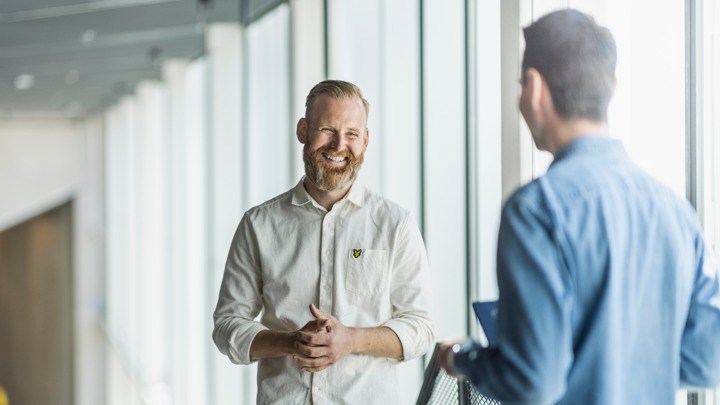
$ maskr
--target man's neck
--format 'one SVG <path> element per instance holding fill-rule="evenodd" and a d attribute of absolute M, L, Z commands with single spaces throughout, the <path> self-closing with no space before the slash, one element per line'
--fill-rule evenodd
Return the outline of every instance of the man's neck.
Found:
<path fill-rule="evenodd" d="M 608 125 L 604 122 L 599 122 L 583 119 L 575 119 L 577 120 L 559 121 L 555 127 L 550 130 L 552 135 L 551 150 L 547 150 L 554 155 L 559 151 L 563 149 L 574 140 L 586 135 L 608 135 Z"/>
<path fill-rule="evenodd" d="M 351 183 L 341 189 L 337 190 L 327 191 L 319 189 L 315 184 L 306 177 L 304 178 L 303 185 L 305 189 L 315 201 L 330 212 L 335 203 L 346 196 L 353 184 Z"/>

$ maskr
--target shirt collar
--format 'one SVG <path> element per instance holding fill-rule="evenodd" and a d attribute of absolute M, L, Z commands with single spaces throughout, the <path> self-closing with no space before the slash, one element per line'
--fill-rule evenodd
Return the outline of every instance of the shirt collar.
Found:
<path fill-rule="evenodd" d="M 304 175 L 292 190 L 292 204 L 298 206 L 304 205 L 315 201 L 309 193 L 308 193 L 303 184 L 305 177 Z M 347 200 L 359 207 L 362 207 L 365 193 L 365 188 L 356 180 L 352 185 L 349 191 L 344 198 L 337 203 Z"/>
<path fill-rule="evenodd" d="M 606 135 L 583 135 L 574 140 L 563 148 L 556 154 L 551 166 L 558 162 L 571 156 L 584 154 L 589 152 L 594 155 L 599 154 L 625 155 L 625 151 L 621 141 L 610 137 Z"/>
<path fill-rule="evenodd" d="M 305 189 L 303 184 L 305 177 L 304 175 L 297 184 L 292 191 L 292 204 L 298 206 L 303 205 L 309 203 L 313 201 L 312 197 L 309 194 Z"/>
<path fill-rule="evenodd" d="M 344 198 L 351 202 L 358 207 L 362 207 L 364 198 L 365 190 L 364 186 L 363 186 L 356 180 L 352 185 L 348 193 Z"/>

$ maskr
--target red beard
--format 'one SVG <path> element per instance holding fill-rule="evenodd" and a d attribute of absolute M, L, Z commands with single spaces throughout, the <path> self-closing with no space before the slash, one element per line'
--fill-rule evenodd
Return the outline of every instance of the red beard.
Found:
<path fill-rule="evenodd" d="M 325 147 L 310 152 L 306 143 L 303 149 L 303 157 L 306 175 L 313 184 L 321 190 L 326 191 L 332 191 L 341 189 L 353 182 L 356 178 L 364 159 L 364 151 L 357 157 L 353 156 L 351 152 L 347 150 L 342 153 L 334 153 L 333 148 Z M 323 153 L 335 157 L 346 157 L 345 165 L 341 167 L 333 167 L 323 155 Z"/>

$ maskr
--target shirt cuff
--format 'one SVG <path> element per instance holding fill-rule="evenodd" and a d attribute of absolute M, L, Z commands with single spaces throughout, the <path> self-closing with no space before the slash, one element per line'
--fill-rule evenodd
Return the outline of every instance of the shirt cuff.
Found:
<path fill-rule="evenodd" d="M 469 372 L 483 347 L 475 341 L 468 339 L 461 344 L 458 351 L 450 350 L 448 356 L 448 363 L 454 372 L 457 374 L 466 376 L 470 374 Z"/>
<path fill-rule="evenodd" d="M 229 350 L 230 358 L 234 363 L 245 365 L 255 362 L 250 359 L 250 348 L 253 340 L 258 333 L 264 330 L 268 330 L 268 328 L 261 324 L 256 322 L 252 322 L 236 330 L 231 337 Z"/>
<path fill-rule="evenodd" d="M 417 342 L 417 334 L 414 328 L 408 325 L 404 321 L 396 319 L 392 319 L 381 325 L 392 330 L 397 336 L 401 343 L 402 347 L 403 357 L 400 361 L 407 361 L 419 356 L 423 353 L 418 353 Z"/>

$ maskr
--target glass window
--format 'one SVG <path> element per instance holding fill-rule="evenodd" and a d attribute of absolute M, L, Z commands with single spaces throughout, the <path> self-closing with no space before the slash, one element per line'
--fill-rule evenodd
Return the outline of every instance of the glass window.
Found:
<path fill-rule="evenodd" d="M 107 253 L 108 329 L 116 348 L 130 354 L 130 338 L 133 312 L 130 303 L 135 302 L 133 294 L 132 282 L 134 278 L 129 270 L 134 266 L 134 213 L 134 155 L 133 151 L 134 115 L 133 100 L 127 96 L 106 114 L 106 133 L 107 231 Z"/>
<path fill-rule="evenodd" d="M 169 338 L 169 366 L 171 371 L 168 376 L 171 382 L 173 403 L 184 405 L 183 399 L 187 397 L 186 391 L 188 386 L 187 380 L 186 335 L 186 289 L 185 284 L 187 270 L 185 253 L 187 249 L 186 224 L 187 219 L 186 196 L 185 152 L 187 148 L 184 117 L 185 113 L 185 78 L 188 62 L 184 60 L 173 60 L 164 62 L 163 73 L 167 88 L 168 130 L 171 140 L 168 145 L 168 166 L 169 200 L 168 213 L 169 217 L 167 230 L 169 234 L 167 256 L 168 266 L 170 270 L 167 285 L 171 311 Z"/>
<path fill-rule="evenodd" d="M 290 152 L 291 146 L 296 141 L 294 124 L 290 119 L 290 66 L 289 5 L 284 3 L 246 28 L 246 49 L 247 76 L 245 83 L 247 91 L 244 103 L 247 118 L 244 134 L 246 167 L 244 171 L 246 188 L 246 209 L 259 204 L 289 189 L 297 179 L 290 179 L 292 169 Z"/>
<path fill-rule="evenodd" d="M 616 72 L 617 88 L 609 109 L 610 134 L 622 140 L 630 157 L 647 171 L 681 195 L 685 195 L 685 23 L 684 2 L 653 3 L 612 0 L 570 0 L 566 1 L 550 0 L 534 0 L 526 4 L 526 10 L 530 10 L 531 18 L 525 24 L 555 9 L 569 6 L 588 13 L 611 30 L 617 43 L 618 61 Z M 536 150 L 533 154 L 533 176 L 543 174 L 551 160 L 549 156 Z M 647 19 L 648 8 L 652 9 L 653 18 Z M 642 29 L 637 29 L 637 21 L 644 21 Z"/>
<path fill-rule="evenodd" d="M 617 79 L 618 83 L 614 100 L 610 106 L 609 116 L 611 133 L 623 141 L 630 156 L 642 167 L 669 186 L 679 194 L 685 196 L 685 25 L 684 2 L 653 3 L 614 1 L 605 1 L 604 14 L 598 17 L 599 22 L 608 26 L 616 37 L 618 52 Z M 646 18 L 649 4 L 652 8 L 652 18 Z M 637 29 L 637 21 L 643 21 L 643 29 Z"/>
<path fill-rule="evenodd" d="M 702 6 L 700 12 L 702 26 L 698 43 L 700 53 L 698 62 L 702 64 L 700 77 L 696 91 L 700 92 L 700 97 L 702 101 L 700 130 L 701 138 L 699 150 L 700 177 L 699 184 L 698 207 L 707 240 L 714 248 L 716 258 L 720 252 L 720 36 L 720 5 L 717 1 L 707 0 L 696 3 Z M 705 405 L 720 405 L 720 388 L 713 390 L 708 390 L 698 393 L 698 403 Z"/>
<path fill-rule="evenodd" d="M 169 394 L 166 389 L 164 378 L 168 370 L 166 363 L 167 330 L 169 326 L 165 295 L 166 269 L 165 238 L 166 234 L 165 211 L 167 192 L 165 155 L 166 133 L 166 104 L 165 89 L 159 82 L 147 81 L 140 84 L 136 90 L 137 126 L 136 150 L 137 154 L 136 190 L 137 216 L 137 260 L 134 266 L 137 281 L 138 357 L 141 383 L 152 391 L 155 398 L 166 398 Z"/>
<path fill-rule="evenodd" d="M 371 108 L 371 115 L 376 114 L 380 117 L 377 128 L 371 128 L 371 148 L 377 149 L 382 170 L 382 194 L 398 203 L 415 214 L 416 222 L 420 223 L 421 172 L 420 149 L 420 73 L 419 6 L 417 1 L 409 0 L 380 2 L 379 15 L 380 34 L 383 39 L 378 51 L 380 60 L 379 93 L 375 108 Z"/>
<path fill-rule="evenodd" d="M 558 8 L 573 7 L 590 14 L 601 24 L 605 25 L 613 32 L 618 46 L 617 89 L 609 108 L 610 134 L 621 140 L 632 159 L 651 174 L 680 194 L 685 195 L 685 22 L 683 2 L 672 2 L 660 5 L 652 3 L 653 19 L 646 19 L 648 4 L 644 2 L 628 2 L 611 0 L 526 0 L 523 4 L 524 14 L 523 25 L 527 25 L 533 20 Z M 531 166 L 533 178 L 543 174 L 553 159 L 548 153 L 539 151 L 533 147 Z M 637 21 L 647 21 L 648 25 L 644 25 L 642 30 L 637 29 Z M 526 126 L 522 128 L 529 137 Z"/>
<path fill-rule="evenodd" d="M 703 111 L 701 129 L 703 136 L 703 147 L 704 155 L 702 159 L 703 164 L 702 199 L 704 226 L 707 237 L 713 245 L 717 254 L 720 243 L 720 37 L 720 5 L 715 1 L 706 0 L 704 4 L 704 19 L 703 23 L 702 48 L 703 77 L 698 90 L 703 92 Z"/>
<path fill-rule="evenodd" d="M 209 224 L 209 284 L 209 318 L 216 303 L 229 247 L 236 228 L 242 215 L 241 206 L 241 189 L 242 167 L 240 127 L 242 120 L 240 116 L 241 44 L 241 27 L 235 23 L 217 23 L 209 26 L 207 33 L 208 85 L 208 101 L 212 107 L 208 113 L 209 126 L 212 132 L 208 138 L 209 176 L 208 220 Z M 252 402 L 252 398 L 242 399 L 240 382 L 246 368 L 232 364 L 226 356 L 221 354 L 211 342 L 210 355 L 210 391 L 215 404 L 236 404 Z"/>
<path fill-rule="evenodd" d="M 425 175 L 424 184 L 425 232 L 434 296 L 439 297 L 435 302 L 433 316 L 436 335 L 440 338 L 448 336 L 466 336 L 469 310 L 466 293 L 467 280 L 466 195 L 466 179 L 465 48 L 465 22 L 464 5 L 460 2 L 426 2 L 422 27 L 424 39 L 423 59 L 424 69 L 423 85 L 424 89 L 423 121 L 424 143 L 423 163 Z"/>
<path fill-rule="evenodd" d="M 294 125 L 299 118 L 305 116 L 305 97 L 312 87 L 325 78 L 325 49 L 324 0 L 291 0 L 292 54 L 292 98 L 291 103 L 293 107 L 290 121 Z M 300 179 L 304 173 L 304 163 L 302 157 L 302 144 L 294 140 L 291 152 L 292 168 L 292 174 L 291 179 Z"/>
<path fill-rule="evenodd" d="M 474 102 L 473 117 L 469 117 L 475 142 L 469 166 L 474 173 L 474 187 L 469 188 L 471 209 L 476 223 L 476 228 L 470 240 L 471 257 L 470 270 L 476 272 L 473 300 L 492 300 L 498 298 L 496 275 L 496 252 L 502 200 L 502 140 L 500 135 L 502 131 L 502 104 L 497 101 L 503 99 L 501 84 L 502 75 L 501 56 L 501 2 L 477 2 L 473 17 L 475 21 L 473 30 L 475 51 L 467 56 L 471 59 L 469 67 L 474 75 L 474 83 L 468 83 L 476 89 L 472 95 Z M 512 106 L 516 110 L 517 101 L 513 99 Z"/>
<path fill-rule="evenodd" d="M 207 136 L 206 112 L 207 66 L 206 60 L 202 58 L 194 61 L 187 66 L 184 77 L 184 106 L 183 110 L 184 136 L 185 141 L 183 174 L 185 191 L 185 252 L 185 278 L 182 290 L 176 292 L 186 301 L 185 324 L 186 376 L 187 380 L 186 399 L 188 405 L 207 402 L 208 377 L 207 356 L 210 344 L 207 332 L 213 329 L 209 315 L 213 312 L 206 295 L 207 290 L 206 263 L 206 216 L 205 195 L 207 178 L 205 141 Z"/>

